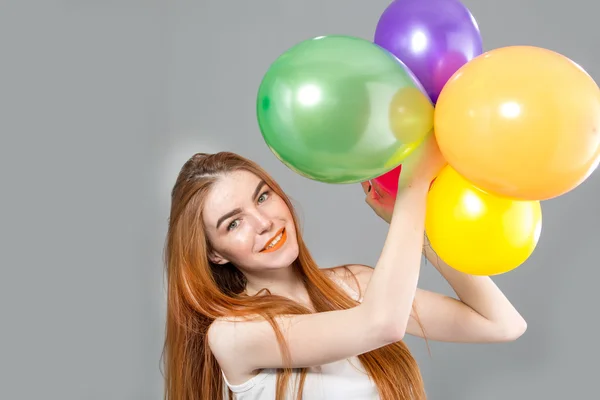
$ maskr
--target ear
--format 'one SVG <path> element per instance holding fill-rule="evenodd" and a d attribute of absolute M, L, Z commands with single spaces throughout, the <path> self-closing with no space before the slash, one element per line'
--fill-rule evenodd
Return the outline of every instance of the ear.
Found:
<path fill-rule="evenodd" d="M 229 262 L 230 261 L 226 259 L 218 253 L 214 251 L 211 251 L 208 256 L 210 261 L 216 264 L 220 264 L 221 265 L 225 264 Z"/>

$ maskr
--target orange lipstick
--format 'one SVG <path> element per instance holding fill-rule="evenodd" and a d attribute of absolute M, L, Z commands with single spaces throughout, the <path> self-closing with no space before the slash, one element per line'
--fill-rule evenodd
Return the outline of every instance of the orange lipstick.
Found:
<path fill-rule="evenodd" d="M 261 253 L 268 253 L 276 251 L 281 248 L 286 241 L 287 237 L 286 233 L 285 228 L 283 228 L 281 233 L 281 237 L 277 243 L 273 246 L 272 247 L 261 250 Z M 279 233 L 275 236 L 276 238 L 279 234 Z M 269 243 L 269 245 L 272 241 L 272 239 Z"/>

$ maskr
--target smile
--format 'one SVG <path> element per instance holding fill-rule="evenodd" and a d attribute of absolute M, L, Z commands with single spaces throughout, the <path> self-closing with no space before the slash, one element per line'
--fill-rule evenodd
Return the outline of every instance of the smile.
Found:
<path fill-rule="evenodd" d="M 273 252 L 281 248 L 286 241 L 287 237 L 286 233 L 285 228 L 282 228 L 278 233 L 278 234 L 274 236 L 260 252 L 263 253 Z"/>

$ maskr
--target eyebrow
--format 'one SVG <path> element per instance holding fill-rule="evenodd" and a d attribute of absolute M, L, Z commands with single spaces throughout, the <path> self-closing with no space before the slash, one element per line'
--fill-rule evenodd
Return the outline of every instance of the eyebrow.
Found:
<path fill-rule="evenodd" d="M 216 226 L 217 230 L 221 224 L 226 220 L 231 217 L 243 211 L 239 208 L 237 208 L 221 216 L 217 222 Z M 263 180 L 261 180 L 255 189 L 251 199 L 254 200 L 258 195 L 263 186 L 267 183 Z"/>

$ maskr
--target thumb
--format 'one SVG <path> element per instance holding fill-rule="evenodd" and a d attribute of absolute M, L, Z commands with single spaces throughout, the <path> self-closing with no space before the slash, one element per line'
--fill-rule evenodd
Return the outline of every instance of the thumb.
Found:
<path fill-rule="evenodd" d="M 361 182 L 361 185 L 366 196 L 367 195 L 368 195 L 371 190 L 371 185 L 369 181 L 364 181 L 366 182 Z"/>

